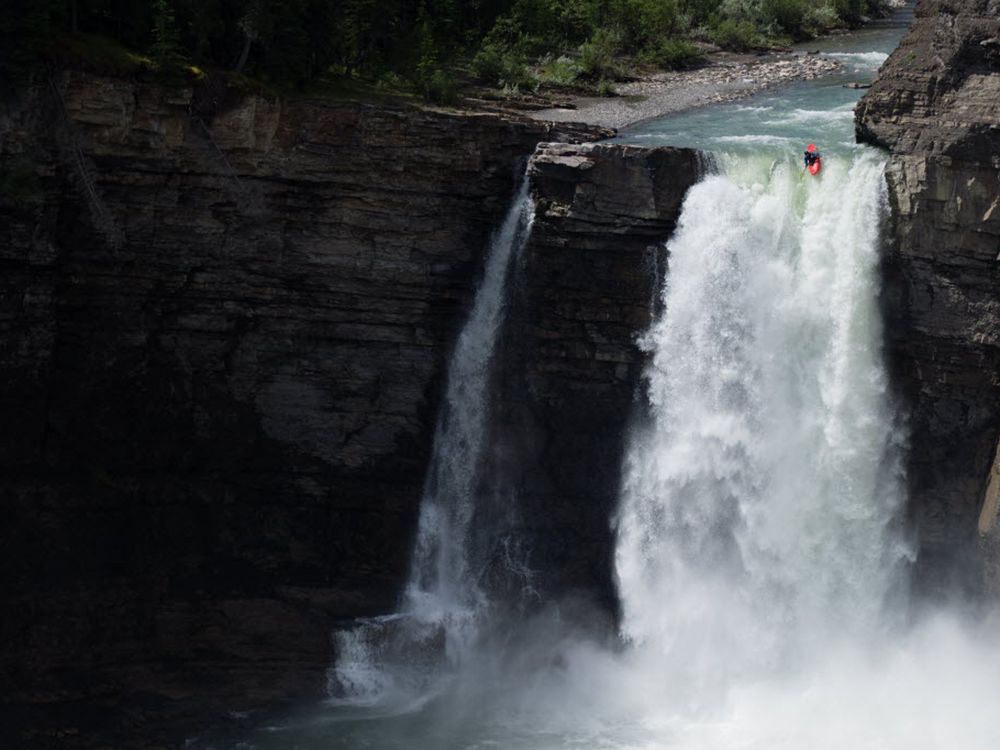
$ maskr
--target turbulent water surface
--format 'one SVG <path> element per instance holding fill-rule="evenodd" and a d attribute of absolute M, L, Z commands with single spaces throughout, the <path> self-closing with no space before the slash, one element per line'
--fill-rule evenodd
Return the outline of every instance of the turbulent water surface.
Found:
<path fill-rule="evenodd" d="M 829 44 L 847 68 L 837 76 L 731 104 L 642 124 L 620 138 L 647 145 L 689 145 L 713 152 L 716 168 L 687 194 L 677 232 L 668 242 L 669 266 L 662 292 L 662 313 L 640 341 L 651 357 L 644 384 L 650 408 L 631 433 L 617 522 L 616 572 L 622 606 L 621 633 L 610 645 L 576 637 L 556 605 L 489 647 L 476 642 L 481 619 L 490 612 L 490 594 L 480 586 L 482 536 L 476 536 L 475 471 L 488 413 L 488 375 L 511 259 L 530 227 L 530 203 L 523 188 L 494 244 L 475 310 L 457 345 L 424 501 L 412 580 L 400 615 L 364 623 L 337 635 L 341 658 L 330 673 L 336 701 L 277 719 L 256 718 L 241 741 L 202 739 L 197 746 L 255 748 L 516 749 L 839 750 L 990 749 L 1000 747 L 995 701 L 1000 694 L 1000 650 L 987 627 L 963 625 L 954 613 L 915 615 L 907 608 L 905 571 L 910 551 L 900 523 L 905 435 L 890 394 L 882 359 L 878 290 L 880 238 L 886 215 L 883 153 L 853 144 L 851 109 L 859 94 L 842 83 L 871 77 L 901 34 L 902 19 Z M 825 155 L 819 177 L 804 172 L 799 155 L 809 141 Z"/>

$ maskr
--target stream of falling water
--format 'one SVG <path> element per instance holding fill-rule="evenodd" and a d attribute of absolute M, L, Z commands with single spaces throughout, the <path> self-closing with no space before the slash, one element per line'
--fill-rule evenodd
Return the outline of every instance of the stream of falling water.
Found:
<path fill-rule="evenodd" d="M 458 338 L 449 365 L 444 403 L 439 415 L 423 496 L 409 582 L 398 614 L 364 620 L 355 627 L 335 633 L 337 661 L 330 671 L 329 692 L 352 704 L 425 701 L 436 691 L 435 680 L 448 670 L 457 667 L 473 643 L 491 602 L 482 585 L 484 570 L 490 563 L 477 543 L 472 525 L 478 509 L 476 484 L 490 412 L 489 386 L 497 339 L 505 313 L 506 289 L 513 262 L 529 235 L 535 212 L 527 177 L 522 178 L 504 221 L 491 239 L 484 273 L 469 317 Z"/>
<path fill-rule="evenodd" d="M 881 331 L 877 299 L 880 221 L 885 208 L 882 156 L 863 150 L 854 160 L 831 160 L 821 181 L 804 174 L 796 163 L 747 157 L 723 160 L 724 173 L 708 177 L 688 193 L 677 233 L 669 243 L 669 270 L 663 293 L 663 314 L 642 341 L 653 357 L 647 378 L 652 420 L 635 437 L 627 461 L 619 526 L 617 570 L 624 614 L 622 630 L 628 641 L 672 654 L 672 668 L 687 684 L 716 683 L 788 663 L 835 638 L 876 632 L 906 551 L 890 532 L 902 500 L 894 423 L 880 349 Z"/>

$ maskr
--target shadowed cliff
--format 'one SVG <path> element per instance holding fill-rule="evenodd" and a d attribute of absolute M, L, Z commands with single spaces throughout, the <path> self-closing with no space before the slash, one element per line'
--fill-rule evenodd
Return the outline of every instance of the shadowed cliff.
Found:
<path fill-rule="evenodd" d="M 994 572 L 999 556 L 994 506 L 983 505 L 1000 433 L 1000 53 L 1000 6 L 993 0 L 920 1 L 913 27 L 884 65 L 876 82 L 859 104 L 856 115 L 858 139 L 889 148 L 892 155 L 887 174 L 895 223 L 894 244 L 886 265 L 885 289 L 889 312 L 887 336 L 892 365 L 910 410 L 910 508 L 920 544 L 914 582 L 921 589 L 938 597 L 1000 589 Z"/>
<path fill-rule="evenodd" d="M 10 718 L 0 735 L 28 726 L 39 746 L 66 741 L 63 730 L 111 732 L 120 718 L 119 704 L 143 703 L 142 711 L 194 713 L 322 694 L 334 620 L 391 610 L 404 578 L 446 360 L 470 301 L 488 234 L 506 207 L 525 160 L 540 140 L 593 139 L 608 132 L 483 115 L 446 114 L 412 108 L 265 98 L 207 86 L 199 90 L 68 73 L 5 107 L 0 124 L 0 262 L 4 267 L 1 462 L 5 521 L 0 537 L 5 578 L 0 673 Z"/>
<path fill-rule="evenodd" d="M 515 181 L 539 141 L 596 139 L 609 131 L 484 115 L 244 95 L 211 85 L 197 89 L 69 73 L 7 105 L 0 123 L 0 159 L 7 175 L 0 200 L 4 317 L 2 467 L 4 593 L 2 738 L 35 746 L 160 746 L 227 711 L 321 697 L 331 654 L 330 627 L 339 619 L 392 611 L 403 583 L 447 358 L 471 300 L 488 235 L 510 201 Z M 517 441 L 512 453 L 548 594 L 584 594 L 612 610 L 609 515 L 617 492 L 618 454 L 639 370 L 634 335 L 650 320 L 657 256 L 697 170 L 693 152 L 607 148 L 565 152 L 550 144 L 533 162 L 532 177 L 539 206 L 538 233 L 525 253 L 502 355 L 509 376 L 496 394 L 504 414 L 493 436 L 499 447 L 528 422 L 534 441 Z M 582 415 L 599 416 L 583 431 Z"/>

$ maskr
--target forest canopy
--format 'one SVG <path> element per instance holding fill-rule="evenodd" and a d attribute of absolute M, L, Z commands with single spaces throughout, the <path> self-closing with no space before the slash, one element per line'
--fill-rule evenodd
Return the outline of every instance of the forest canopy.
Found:
<path fill-rule="evenodd" d="M 81 56 L 164 70 L 184 65 L 229 70 L 284 87 L 304 88 L 317 79 L 346 78 L 415 86 L 432 99 L 458 75 L 508 87 L 529 86 L 542 75 L 557 83 L 616 78 L 622 58 L 657 67 L 681 67 L 697 59 L 700 51 L 692 42 L 710 42 L 729 49 L 745 50 L 803 39 L 834 27 L 855 25 L 882 0 L 528 0 L 11 0 L 12 8 L 0 17 L 0 74 L 6 82 L 18 80 L 42 64 L 75 49 Z"/>

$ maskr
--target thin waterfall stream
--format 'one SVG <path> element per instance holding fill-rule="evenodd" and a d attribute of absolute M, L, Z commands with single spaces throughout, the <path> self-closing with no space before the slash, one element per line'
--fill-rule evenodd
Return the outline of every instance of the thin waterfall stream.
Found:
<path fill-rule="evenodd" d="M 410 577 L 398 614 L 370 619 L 335 634 L 338 658 L 330 673 L 330 693 L 351 703 L 409 699 L 428 694 L 442 667 L 457 666 L 476 640 L 478 629 L 492 602 L 482 582 L 484 565 L 489 564 L 475 542 L 472 525 L 477 513 L 477 481 L 490 414 L 489 388 L 499 332 L 504 318 L 508 282 L 515 259 L 530 234 L 534 213 L 527 176 L 522 177 L 503 222 L 491 238 L 482 279 L 469 316 L 460 333 L 448 369 L 446 390 L 436 429 L 431 458 L 423 493 Z"/>

